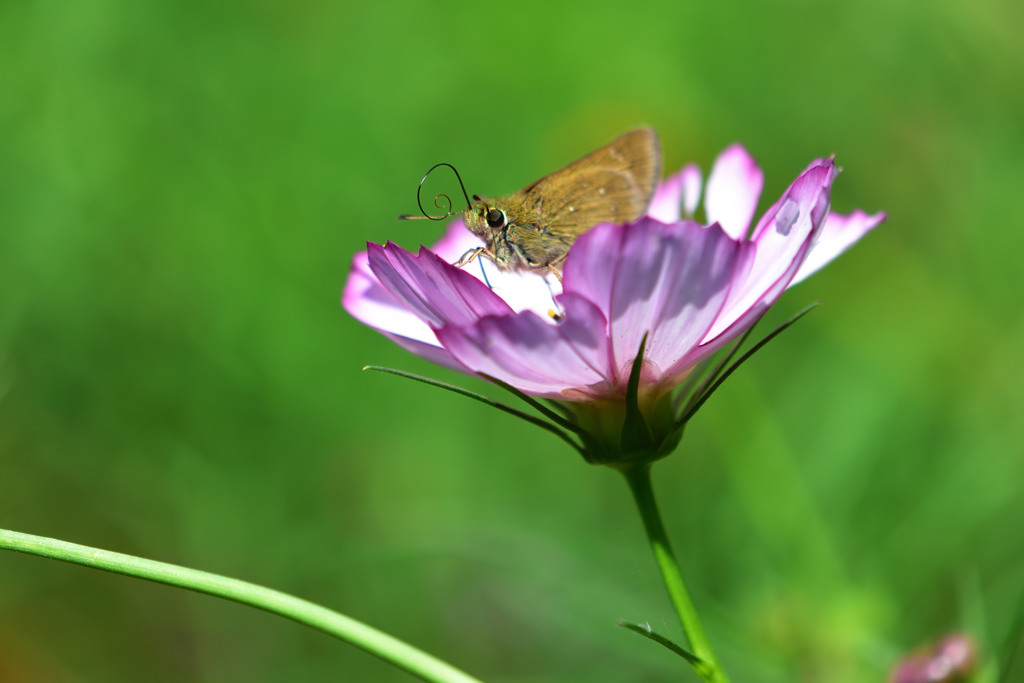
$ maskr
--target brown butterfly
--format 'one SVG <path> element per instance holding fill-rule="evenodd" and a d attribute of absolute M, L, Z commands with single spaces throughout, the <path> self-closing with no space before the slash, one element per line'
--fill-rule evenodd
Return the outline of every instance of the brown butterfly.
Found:
<path fill-rule="evenodd" d="M 642 217 L 650 202 L 661 173 L 661 155 L 657 133 L 651 127 L 642 127 L 627 132 L 601 148 L 527 186 L 515 194 L 496 198 L 474 196 L 463 215 L 467 228 L 484 241 L 485 246 L 467 251 L 455 265 L 465 266 L 478 256 L 486 257 L 500 269 L 515 271 L 552 272 L 561 280 L 560 267 L 576 238 L 600 222 L 627 223 Z M 423 213 L 429 218 L 440 220 L 447 216 L 433 217 Z"/>

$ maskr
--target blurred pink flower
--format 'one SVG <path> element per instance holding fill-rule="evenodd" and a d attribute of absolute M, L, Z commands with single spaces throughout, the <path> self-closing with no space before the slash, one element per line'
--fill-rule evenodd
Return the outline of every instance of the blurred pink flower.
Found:
<path fill-rule="evenodd" d="M 975 670 L 977 655 L 976 648 L 971 638 L 963 634 L 952 634 L 945 637 L 933 646 L 919 650 L 899 662 L 890 675 L 890 683 L 955 683 L 969 679 Z"/>
<path fill-rule="evenodd" d="M 814 160 L 750 230 L 763 182 L 762 172 L 742 145 L 734 145 L 719 155 L 703 193 L 707 226 L 691 220 L 702 191 L 700 171 L 692 165 L 661 183 L 645 217 L 630 225 L 599 224 L 577 240 L 564 263 L 562 283 L 536 274 L 502 272 L 484 258 L 462 270 L 450 264 L 479 241 L 456 219 L 434 249 L 412 254 L 390 242 L 383 246 L 371 243 L 356 256 L 343 295 L 343 306 L 355 317 L 416 354 L 463 372 L 487 374 L 531 395 L 572 402 L 621 401 L 625 395 L 632 365 L 645 334 L 647 338 L 639 391 L 649 404 L 679 384 L 703 361 L 745 332 L 786 290 L 832 260 L 885 218 L 856 211 L 847 216 L 829 214 L 830 190 L 838 171 L 831 159 Z"/>

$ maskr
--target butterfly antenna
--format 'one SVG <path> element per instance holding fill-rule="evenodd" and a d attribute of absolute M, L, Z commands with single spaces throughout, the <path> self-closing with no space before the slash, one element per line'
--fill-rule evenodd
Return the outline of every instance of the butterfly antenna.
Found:
<path fill-rule="evenodd" d="M 439 194 L 434 197 L 434 206 L 446 212 L 442 215 L 438 216 L 432 216 L 424 209 L 421 199 L 421 194 L 422 186 L 431 173 L 440 166 L 447 166 L 454 172 L 462 190 L 467 203 L 467 208 L 471 208 L 472 205 L 460 175 L 453 165 L 443 162 L 437 164 L 427 171 L 421 180 L 417 192 L 417 202 L 423 216 L 399 215 L 398 219 L 404 220 L 419 219 L 425 218 L 430 220 L 437 221 L 443 220 L 452 215 L 452 202 L 450 197 L 445 194 Z"/>

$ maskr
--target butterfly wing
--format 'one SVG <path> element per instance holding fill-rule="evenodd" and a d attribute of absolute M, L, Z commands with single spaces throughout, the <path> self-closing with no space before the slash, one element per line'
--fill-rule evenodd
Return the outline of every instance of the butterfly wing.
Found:
<path fill-rule="evenodd" d="M 650 202 L 661 174 L 661 154 L 657 135 L 652 128 L 642 127 L 628 132 L 590 154 L 526 187 L 519 193 L 525 205 L 542 217 L 541 233 L 569 245 L 581 234 L 599 222 L 630 222 L 642 216 Z"/>

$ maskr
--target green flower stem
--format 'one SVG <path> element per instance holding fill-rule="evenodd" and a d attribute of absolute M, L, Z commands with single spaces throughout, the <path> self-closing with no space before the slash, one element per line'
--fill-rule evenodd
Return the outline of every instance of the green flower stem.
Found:
<path fill-rule="evenodd" d="M 69 562 L 188 589 L 249 605 L 296 621 L 344 640 L 426 681 L 442 683 L 480 683 L 477 679 L 428 654 L 393 637 L 348 617 L 305 600 L 262 586 L 202 571 L 38 536 L 0 529 L 0 549 L 7 549 Z"/>
<path fill-rule="evenodd" d="M 718 662 L 710 645 L 687 590 L 663 525 L 655 500 L 650 475 L 651 463 L 641 463 L 621 468 L 634 496 L 658 565 L 670 597 L 695 656 L 702 660 L 693 667 L 706 683 L 728 683 L 728 679 Z"/>

